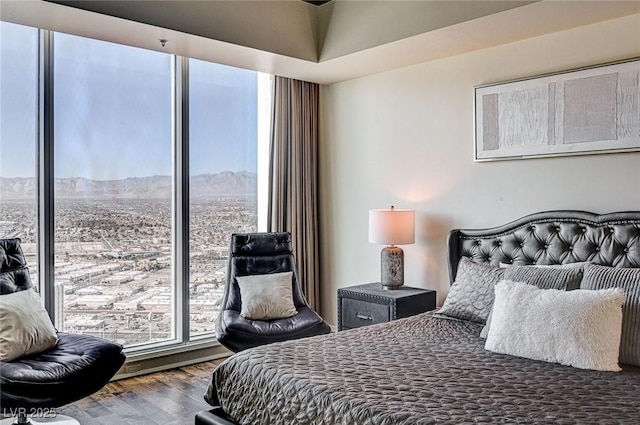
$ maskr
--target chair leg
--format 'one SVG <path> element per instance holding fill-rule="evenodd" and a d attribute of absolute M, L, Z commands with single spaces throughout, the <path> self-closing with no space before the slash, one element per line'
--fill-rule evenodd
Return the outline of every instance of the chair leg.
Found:
<path fill-rule="evenodd" d="M 32 423 L 26 413 L 21 412 L 16 419 L 16 423 L 15 421 L 14 424 L 19 425 L 28 425 L 32 424 Z"/>
<path fill-rule="evenodd" d="M 68 416 L 62 415 L 57 415 L 54 417 L 41 420 L 36 419 L 32 419 L 25 413 L 19 412 L 16 417 L 3 419 L 0 414 L 0 425 L 80 425 L 78 421 Z"/>
<path fill-rule="evenodd" d="M 27 414 L 22 412 L 18 412 L 15 417 L 10 417 L 3 419 L 0 414 L 0 425 L 33 425 L 33 424 Z"/>
<path fill-rule="evenodd" d="M 0 414 L 0 425 L 33 425 L 33 424 L 27 414 L 22 412 L 14 412 L 15 416 L 11 417 L 7 417 Z M 8 412 L 4 412 L 5 414 Z"/>

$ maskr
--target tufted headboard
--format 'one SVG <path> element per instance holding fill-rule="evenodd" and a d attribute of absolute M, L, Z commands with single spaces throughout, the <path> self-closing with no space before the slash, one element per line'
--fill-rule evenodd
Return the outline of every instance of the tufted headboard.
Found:
<path fill-rule="evenodd" d="M 498 227 L 483 229 L 457 229 L 450 231 L 448 239 L 448 259 L 450 282 L 455 280 L 458 264 L 462 257 L 467 257 L 479 263 L 526 265 L 532 264 L 547 265 L 587 261 L 602 265 L 617 267 L 640 267 L 640 211 L 618 212 L 601 215 L 582 211 L 561 210 L 535 213 Z"/>

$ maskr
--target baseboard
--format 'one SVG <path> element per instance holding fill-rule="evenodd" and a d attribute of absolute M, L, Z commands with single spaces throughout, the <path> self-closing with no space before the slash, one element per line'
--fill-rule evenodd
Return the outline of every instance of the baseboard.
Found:
<path fill-rule="evenodd" d="M 127 353 L 127 359 L 122 367 L 111 380 L 116 380 L 123 379 L 189 365 L 229 357 L 232 353 L 219 344 L 208 344 L 203 344 L 185 345 L 177 347 L 169 347 L 163 350 L 159 349 L 152 352 Z"/>

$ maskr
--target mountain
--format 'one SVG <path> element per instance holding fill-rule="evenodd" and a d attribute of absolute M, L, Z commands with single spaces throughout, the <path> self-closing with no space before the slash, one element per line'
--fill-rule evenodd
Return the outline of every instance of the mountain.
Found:
<path fill-rule="evenodd" d="M 55 178 L 55 191 L 56 197 L 70 199 L 78 198 L 131 199 L 139 198 L 143 199 L 166 198 L 171 196 L 172 177 L 168 176 L 151 176 L 147 177 L 134 177 L 117 180 L 102 181 L 83 178 Z M 245 171 L 237 172 L 226 171 L 218 173 L 192 176 L 190 180 L 190 196 L 196 198 L 250 196 L 255 196 L 257 189 L 257 174 Z M 35 194 L 35 178 L 12 178 L 0 177 L 0 198 L 6 200 L 34 199 Z"/>
<path fill-rule="evenodd" d="M 35 195 L 35 178 L 10 178 L 0 177 L 0 199 L 4 200 L 15 199 L 33 199 Z"/>

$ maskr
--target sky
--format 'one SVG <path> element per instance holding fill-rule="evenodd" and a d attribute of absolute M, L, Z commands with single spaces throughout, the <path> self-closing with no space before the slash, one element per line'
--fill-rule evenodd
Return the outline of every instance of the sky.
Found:
<path fill-rule="evenodd" d="M 100 180 L 107 180 L 156 175 L 172 175 L 172 159 L 171 56 L 167 54 L 57 33 L 54 37 L 54 107 L 55 177 L 81 177 Z M 257 158 L 257 76 L 256 72 L 190 59 L 190 171 L 192 175 L 225 171 L 255 171 Z M 0 177 L 30 177 L 34 176 L 37 98 L 37 33 L 31 28 L 0 22 Z"/>

